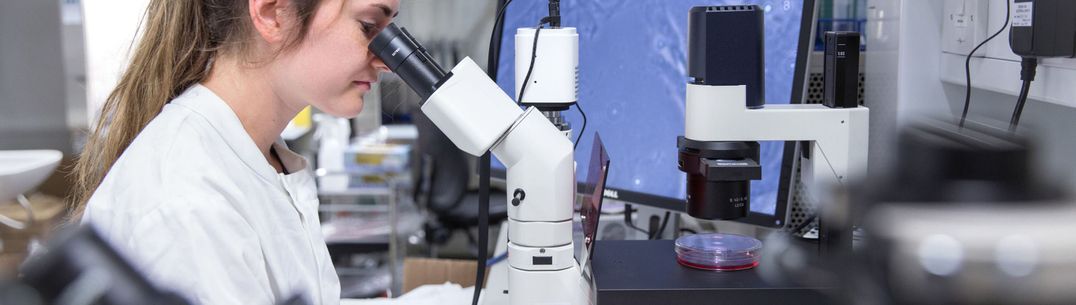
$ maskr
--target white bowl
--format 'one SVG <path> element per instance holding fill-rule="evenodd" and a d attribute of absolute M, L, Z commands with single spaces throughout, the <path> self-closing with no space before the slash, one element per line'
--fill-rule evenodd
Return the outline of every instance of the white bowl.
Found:
<path fill-rule="evenodd" d="M 38 187 L 45 179 L 49 177 L 58 165 L 62 158 L 62 152 L 54 150 L 13 150 L 9 151 L 0 151 L 0 202 L 6 202 L 13 201 L 17 196 L 31 191 Z"/>

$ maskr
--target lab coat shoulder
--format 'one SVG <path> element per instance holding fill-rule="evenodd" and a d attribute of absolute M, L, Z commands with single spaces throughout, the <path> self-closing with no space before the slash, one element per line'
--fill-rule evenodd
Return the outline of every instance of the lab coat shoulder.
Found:
<path fill-rule="evenodd" d="M 209 204 L 219 204 L 236 201 L 235 194 L 240 191 L 233 175 L 228 172 L 241 163 L 236 156 L 223 151 L 229 149 L 224 140 L 205 118 L 195 112 L 178 105 L 168 105 L 132 142 L 113 166 L 90 202 L 101 199 L 108 203 L 97 206 L 108 209 L 120 208 L 129 213 L 142 214 L 170 201 L 162 200 L 168 198 L 200 196 L 224 198 L 206 198 L 222 200 L 190 200 L 194 203 Z M 206 192 L 211 189 L 217 192 Z"/>
<path fill-rule="evenodd" d="M 85 218 L 114 243 L 134 254 L 134 263 L 163 286 L 183 292 L 199 304 L 271 304 L 273 293 L 267 278 L 264 255 L 255 230 L 245 216 L 241 198 L 244 189 L 236 182 L 234 170 L 237 164 L 242 164 L 234 154 L 227 153 L 227 144 L 206 119 L 197 113 L 178 105 L 168 105 L 135 139 L 114 165 L 88 204 Z"/>

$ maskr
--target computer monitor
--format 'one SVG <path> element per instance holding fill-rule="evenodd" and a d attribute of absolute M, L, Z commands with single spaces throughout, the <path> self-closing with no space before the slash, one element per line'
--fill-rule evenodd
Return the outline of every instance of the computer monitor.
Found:
<path fill-rule="evenodd" d="M 600 132 L 610 158 L 618 166 L 610 170 L 605 193 L 607 198 L 679 211 L 685 211 L 686 175 L 678 170 L 676 138 L 684 133 L 685 90 L 688 79 L 686 68 L 687 19 L 690 8 L 696 6 L 757 4 L 765 11 L 765 99 L 767 104 L 786 104 L 801 101 L 815 8 L 815 0 L 710 0 L 561 0 L 562 26 L 577 27 L 579 34 L 579 102 L 588 117 L 588 125 L 575 153 L 576 160 L 586 160 L 591 154 L 593 133 Z M 764 226 L 779 227 L 784 225 L 794 151 L 794 142 L 761 142 L 762 180 L 751 183 L 751 212 L 743 222 Z M 540 19 L 548 14 L 547 1 L 513 1 L 507 10 L 497 80 L 502 89 L 514 96 L 514 36 L 517 28 L 535 26 Z M 573 128 L 573 140 L 578 136 L 583 122 L 575 108 L 564 113 Z M 494 160 L 493 175 L 504 177 L 504 166 Z M 577 166 L 577 177 L 585 177 L 586 166 Z"/>

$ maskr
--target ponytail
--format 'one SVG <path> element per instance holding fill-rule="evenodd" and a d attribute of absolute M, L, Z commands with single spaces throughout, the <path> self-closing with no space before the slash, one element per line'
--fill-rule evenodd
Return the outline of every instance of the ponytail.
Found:
<path fill-rule="evenodd" d="M 121 154 L 149 122 L 160 113 L 166 103 L 175 97 L 188 87 L 201 81 L 206 77 L 210 60 L 216 48 L 210 34 L 203 10 L 202 0 L 151 0 L 146 12 L 145 28 L 137 45 L 133 51 L 131 61 L 115 88 L 108 97 L 100 114 L 74 167 L 74 188 L 71 200 L 71 220 L 78 221 L 85 209 L 86 203 Z"/>
<path fill-rule="evenodd" d="M 158 115 L 166 104 L 190 86 L 199 83 L 207 77 L 212 60 L 223 52 L 244 56 L 249 54 L 252 27 L 248 13 L 248 2 L 244 0 L 151 0 L 146 11 L 144 31 L 135 48 L 129 65 L 115 88 L 108 97 L 101 112 L 73 169 L 74 184 L 69 221 L 77 221 L 82 217 L 87 202 L 121 154 L 150 121 Z M 291 4 L 300 25 L 284 45 L 284 50 L 296 46 L 305 36 L 319 0 L 294 0 Z"/>

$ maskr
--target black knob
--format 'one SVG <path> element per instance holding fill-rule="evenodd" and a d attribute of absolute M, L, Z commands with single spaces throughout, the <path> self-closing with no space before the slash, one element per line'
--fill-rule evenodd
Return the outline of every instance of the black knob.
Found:
<path fill-rule="evenodd" d="M 515 190 L 513 194 L 513 198 L 511 202 L 513 206 L 517 206 L 524 200 L 526 196 L 525 192 L 520 188 L 515 189 Z"/>

